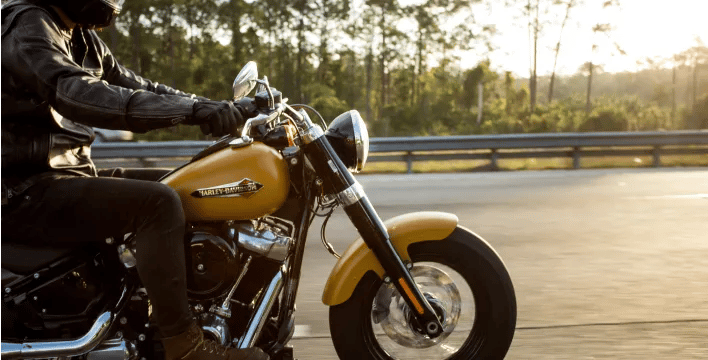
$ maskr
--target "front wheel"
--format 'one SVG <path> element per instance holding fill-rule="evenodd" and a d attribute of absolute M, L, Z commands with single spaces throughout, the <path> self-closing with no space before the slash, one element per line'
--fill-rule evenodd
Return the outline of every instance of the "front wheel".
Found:
<path fill-rule="evenodd" d="M 459 227 L 443 241 L 429 241 L 411 244 L 408 249 L 413 265 L 410 271 L 416 283 L 437 314 L 444 327 L 444 333 L 436 338 L 430 338 L 417 330 L 410 309 L 392 284 L 384 282 L 371 270 L 360 281 L 351 297 L 345 302 L 330 308 L 330 329 L 335 349 L 340 359 L 503 359 L 511 345 L 516 323 L 516 303 L 513 285 L 503 262 L 489 244 L 468 230 Z"/>

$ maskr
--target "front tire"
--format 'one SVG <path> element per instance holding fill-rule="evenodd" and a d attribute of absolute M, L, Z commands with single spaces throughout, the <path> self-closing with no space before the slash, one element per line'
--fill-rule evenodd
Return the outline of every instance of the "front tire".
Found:
<path fill-rule="evenodd" d="M 503 359 L 511 345 L 516 323 L 516 303 L 514 289 L 507 270 L 501 259 L 486 241 L 466 229 L 459 227 L 443 241 L 429 241 L 411 244 L 408 249 L 414 266 L 411 272 L 416 282 L 431 303 L 445 314 L 446 337 L 442 339 L 430 339 L 411 330 L 406 319 L 407 306 L 402 304 L 399 293 L 390 285 L 383 282 L 373 271 L 369 271 L 360 281 L 351 297 L 345 302 L 330 308 L 330 329 L 334 346 L 340 359 L 460 359 Z M 463 304 L 451 304 L 458 301 L 458 287 Z M 382 302 L 387 310 L 382 312 Z M 395 315 L 398 311 L 398 321 Z"/>

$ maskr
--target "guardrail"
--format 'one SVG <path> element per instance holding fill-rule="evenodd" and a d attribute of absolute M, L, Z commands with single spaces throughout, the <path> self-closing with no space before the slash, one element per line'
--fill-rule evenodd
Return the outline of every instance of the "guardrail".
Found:
<path fill-rule="evenodd" d="M 409 173 L 415 161 L 436 161 L 470 159 L 487 159 L 490 163 L 490 170 L 498 169 L 498 159 L 541 158 L 560 158 L 567 157 L 573 159 L 573 168 L 580 168 L 581 157 L 624 156 L 652 156 L 655 168 L 661 166 L 661 155 L 708 155 L 708 130 L 693 131 L 645 132 L 569 133 L 519 134 L 456 136 L 371 138 L 369 161 L 406 161 Z M 212 143 L 208 141 L 175 141 L 171 142 L 105 143 L 94 144 L 92 157 L 96 159 L 127 158 L 145 159 L 191 157 Z"/>

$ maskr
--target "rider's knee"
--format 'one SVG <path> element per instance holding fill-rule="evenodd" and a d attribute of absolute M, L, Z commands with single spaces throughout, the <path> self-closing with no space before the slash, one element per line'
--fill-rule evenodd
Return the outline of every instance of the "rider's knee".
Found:
<path fill-rule="evenodd" d="M 148 205 L 146 210 L 150 212 L 151 217 L 156 217 L 163 221 L 168 221 L 172 223 L 177 222 L 184 222 L 184 215 L 181 200 L 179 194 L 173 189 L 166 185 L 160 184 L 154 188 L 149 196 Z"/>

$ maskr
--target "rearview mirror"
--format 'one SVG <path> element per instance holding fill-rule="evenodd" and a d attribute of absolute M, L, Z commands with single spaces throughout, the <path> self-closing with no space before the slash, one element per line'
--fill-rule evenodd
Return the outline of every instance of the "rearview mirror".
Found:
<path fill-rule="evenodd" d="M 258 77 L 257 64 L 253 61 L 249 61 L 242 69 L 236 77 L 233 84 L 234 100 L 239 100 L 246 96 L 255 87 Z"/>

